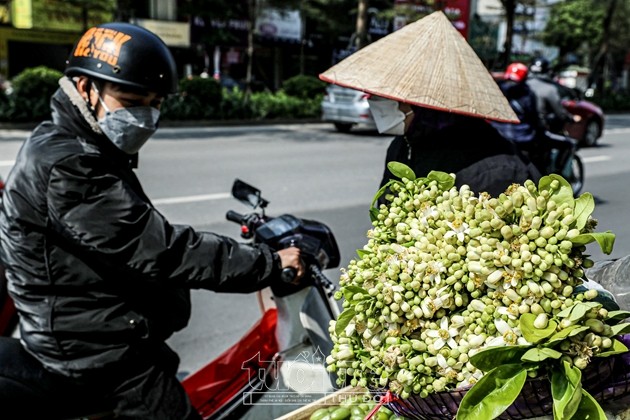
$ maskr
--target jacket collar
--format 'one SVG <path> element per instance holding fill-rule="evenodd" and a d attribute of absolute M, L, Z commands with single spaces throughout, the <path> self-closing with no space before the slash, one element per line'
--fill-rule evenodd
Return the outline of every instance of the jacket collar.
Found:
<path fill-rule="evenodd" d="M 70 133 L 75 136 L 78 136 L 97 148 L 117 163 L 125 166 L 133 168 L 137 167 L 138 159 L 138 154 L 128 155 L 120 150 L 103 134 L 93 113 L 86 102 L 78 92 L 74 83 L 70 78 L 64 76 L 59 81 L 60 88 L 56 91 L 51 100 L 52 117 L 53 123 L 64 131 Z"/>

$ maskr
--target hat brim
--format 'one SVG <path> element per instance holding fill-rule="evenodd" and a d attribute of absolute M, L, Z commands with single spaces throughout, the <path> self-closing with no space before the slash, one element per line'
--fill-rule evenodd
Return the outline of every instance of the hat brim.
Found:
<path fill-rule="evenodd" d="M 437 11 L 400 29 L 359 50 L 319 75 L 320 80 L 417 106 L 503 122 L 519 122 L 518 118 L 489 72 L 471 47 L 441 11 Z"/>

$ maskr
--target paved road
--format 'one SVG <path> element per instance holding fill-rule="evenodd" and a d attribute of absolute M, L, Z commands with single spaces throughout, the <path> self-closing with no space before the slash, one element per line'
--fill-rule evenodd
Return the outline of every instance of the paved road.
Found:
<path fill-rule="evenodd" d="M 306 124 L 196 128 L 164 128 L 143 148 L 138 173 L 148 194 L 163 213 L 174 223 L 187 223 L 195 227 L 233 236 L 238 234 L 237 226 L 226 221 L 224 215 L 228 209 L 247 211 L 244 206 L 228 196 L 233 179 L 240 178 L 259 187 L 270 202 L 269 214 L 291 213 L 327 223 L 336 235 L 341 249 L 343 267 L 363 244 L 369 224 L 367 209 L 380 179 L 385 151 L 390 139 L 368 132 L 338 134 L 328 124 Z M 630 172 L 630 115 L 608 116 L 606 132 L 599 147 L 580 150 L 586 166 L 586 183 L 584 191 L 591 191 L 597 199 L 595 215 L 600 221 L 600 230 L 610 229 L 618 235 L 613 257 L 630 254 L 630 226 L 627 222 Z M 172 337 L 170 342 L 182 358 L 181 376 L 197 369 L 237 340 L 259 315 L 256 298 L 252 295 L 219 295 L 204 290 L 193 293 L 193 315 L 189 327 Z M 25 130 L 0 131 L 0 175 L 6 177 L 21 142 L 28 134 Z M 605 258 L 595 247 L 589 250 L 595 258 Z M 334 279 L 340 272 L 336 269 L 326 272 Z"/>

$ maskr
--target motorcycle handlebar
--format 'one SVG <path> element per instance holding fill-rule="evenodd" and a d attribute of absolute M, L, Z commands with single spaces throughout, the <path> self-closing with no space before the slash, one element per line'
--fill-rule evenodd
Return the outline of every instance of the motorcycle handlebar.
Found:
<path fill-rule="evenodd" d="M 229 221 L 235 222 L 236 223 L 241 224 L 244 218 L 245 217 L 241 214 L 233 210 L 228 210 L 226 214 L 226 219 Z"/>

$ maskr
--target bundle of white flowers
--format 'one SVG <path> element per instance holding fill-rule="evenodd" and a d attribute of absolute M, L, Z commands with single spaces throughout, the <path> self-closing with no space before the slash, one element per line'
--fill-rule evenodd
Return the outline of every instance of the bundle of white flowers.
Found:
<path fill-rule="evenodd" d="M 561 410 L 561 418 L 590 406 L 600 407 L 581 387 L 581 372 L 593 358 L 628 351 L 615 337 L 626 332 L 628 324 L 619 323 L 630 314 L 622 311 L 609 311 L 598 302 L 596 290 L 580 290 L 585 268 L 593 264 L 584 253 L 589 242 L 597 242 L 606 254 L 612 251 L 614 236 L 611 232 L 595 233 L 596 221 L 591 217 L 595 202 L 589 192 L 575 199 L 568 181 L 557 175 L 544 176 L 536 186 L 532 181 L 512 185 L 498 197 L 474 193 L 466 185 L 456 189 L 453 176 L 442 172 L 432 172 L 425 178 L 416 178 L 411 168 L 393 161 L 388 168 L 402 181 L 392 181 L 377 193 L 375 200 L 387 191 L 388 204 L 372 209 L 373 228 L 368 232 L 368 242 L 342 272 L 337 299 L 343 299 L 343 312 L 329 328 L 335 346 L 327 359 L 328 369 L 336 373 L 339 383 L 390 390 L 401 399 L 457 389 L 470 389 L 460 406 L 456 418 L 495 418 L 517 398 L 525 379 L 544 374 L 574 390 L 564 396 L 554 395 L 554 411 Z M 474 388 L 483 389 L 484 395 L 475 397 Z"/>

